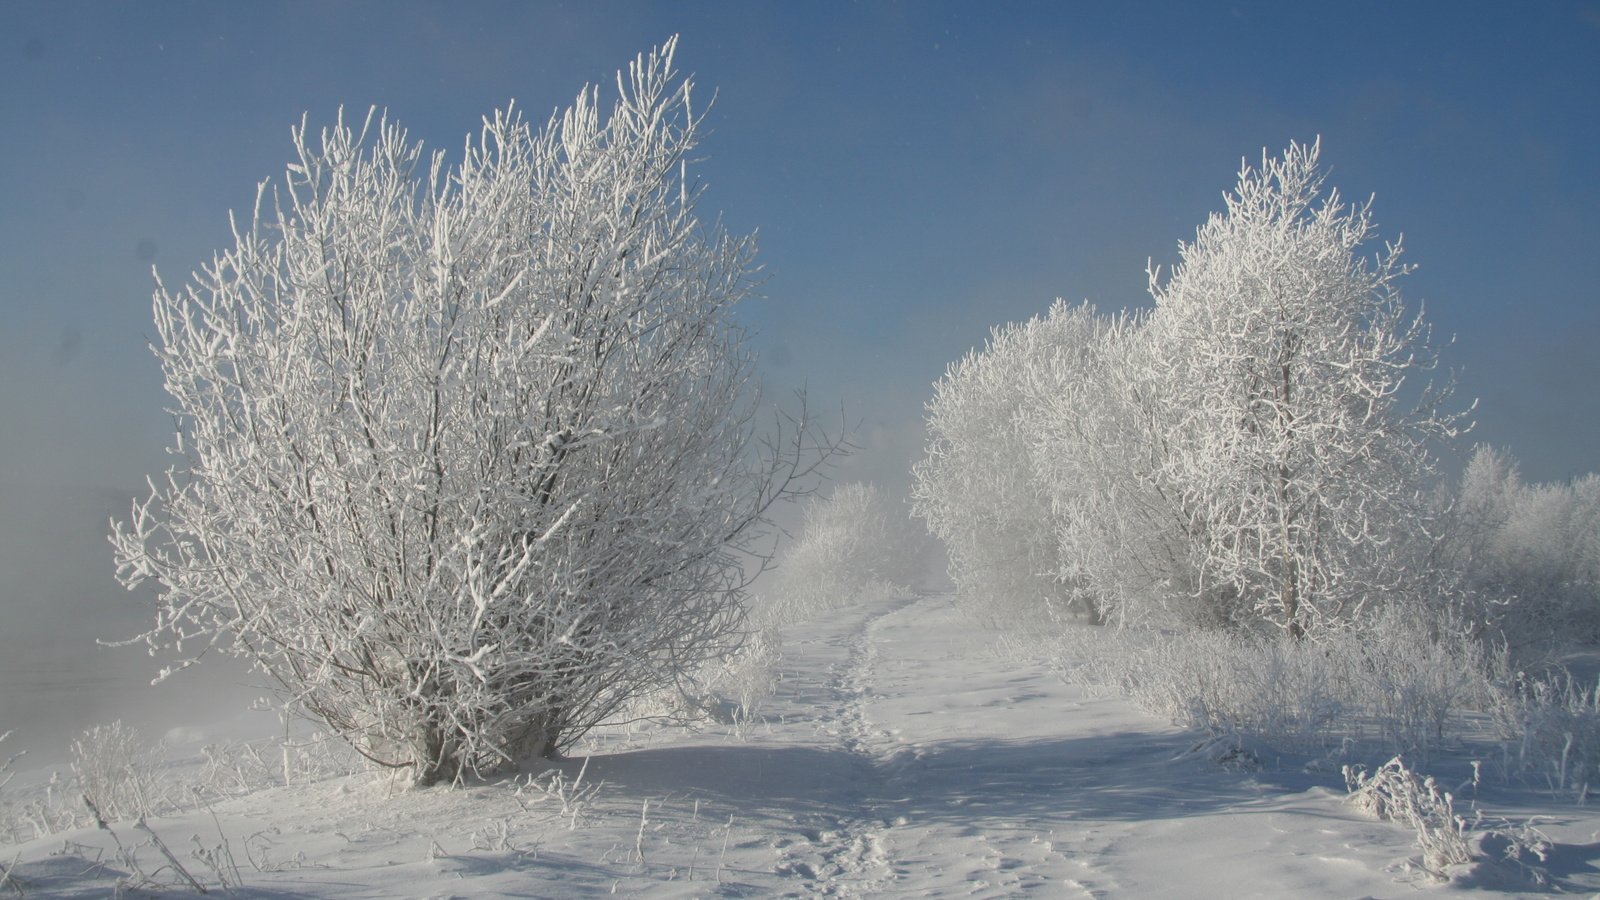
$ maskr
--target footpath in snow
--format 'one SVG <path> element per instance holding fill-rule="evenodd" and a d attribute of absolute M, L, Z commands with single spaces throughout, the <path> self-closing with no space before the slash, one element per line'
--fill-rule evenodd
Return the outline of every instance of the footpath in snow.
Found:
<path fill-rule="evenodd" d="M 202 884 L 229 882 L 234 897 L 812 897 L 1402 897 L 1435 890 L 1400 866 L 1414 851 L 1407 831 L 1356 814 L 1331 779 L 1223 771 L 1190 750 L 1195 737 L 1159 723 L 1119 699 L 1089 696 L 1038 662 L 1015 658 L 937 595 L 886 601 L 785 630 L 778 691 L 740 735 L 647 728 L 607 731 L 553 771 L 455 790 L 398 791 L 380 777 L 360 775 L 261 790 L 184 815 L 152 819 L 147 833 L 128 823 L 69 831 L 0 850 L 26 896 L 97 896 L 136 873 L 118 855 L 115 841 L 136 852 L 137 869 L 172 893 L 191 891 L 150 840 L 154 834 Z"/>

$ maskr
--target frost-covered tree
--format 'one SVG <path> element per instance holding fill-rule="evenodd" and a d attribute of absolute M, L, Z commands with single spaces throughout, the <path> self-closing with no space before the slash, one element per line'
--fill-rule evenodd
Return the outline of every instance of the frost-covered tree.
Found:
<path fill-rule="evenodd" d="M 1397 242 L 1368 259 L 1362 249 L 1374 236 L 1369 203 L 1347 207 L 1334 190 L 1324 191 L 1316 144 L 1291 146 L 1282 157 L 1244 168 L 1223 212 L 1215 214 L 1181 250 L 1181 260 L 1164 281 L 1153 270 L 1151 289 L 1156 305 L 1144 330 L 1146 381 L 1171 422 L 1158 479 L 1176 488 L 1197 552 L 1197 601 L 1232 615 L 1272 621 L 1291 635 L 1354 621 L 1368 605 L 1403 591 L 1414 572 L 1412 537 L 1428 529 L 1424 490 L 1432 469 L 1429 442 L 1455 434 L 1456 417 L 1441 411 L 1449 387 L 1414 383 L 1436 363 L 1420 313 L 1407 308 L 1397 285 L 1404 273 Z"/>
<path fill-rule="evenodd" d="M 1141 315 L 1101 315 L 1090 304 L 1069 305 L 1058 300 L 1045 315 L 995 329 L 988 344 L 949 368 L 928 407 L 929 448 L 915 468 L 915 511 L 947 546 L 959 597 L 983 618 L 1024 623 L 1070 616 L 1093 623 L 1124 622 L 1169 614 L 1158 601 L 1176 584 L 1188 582 L 1188 547 L 1178 534 L 1184 524 L 1165 494 L 1147 476 L 1158 469 L 1165 408 L 1148 403 L 1131 358 L 1140 351 Z"/>
<path fill-rule="evenodd" d="M 1246 166 L 1226 204 L 1181 250 L 1181 261 L 1165 280 L 1151 272 L 1152 311 L 1109 318 L 1059 304 L 1045 317 L 997 329 L 988 346 L 949 369 L 929 406 L 930 450 L 916 470 L 918 511 L 950 549 L 957 587 L 1025 606 L 1076 607 L 1093 620 L 1158 621 L 1216 627 L 1274 625 L 1296 638 L 1315 628 L 1347 626 L 1373 603 L 1412 592 L 1429 548 L 1432 508 L 1424 501 L 1432 467 L 1429 442 L 1455 434 L 1455 417 L 1440 410 L 1449 388 L 1415 383 L 1436 364 L 1420 314 L 1408 311 L 1399 292 L 1398 244 L 1368 260 L 1361 253 L 1372 232 L 1370 204 L 1349 208 L 1324 188 L 1315 146 L 1292 146 L 1281 159 L 1265 158 L 1259 171 Z"/>
<path fill-rule="evenodd" d="M 769 505 L 832 448 L 813 436 L 775 454 L 758 434 L 751 362 L 730 311 L 752 286 L 754 244 L 698 221 L 686 168 L 701 127 L 688 82 L 673 71 L 674 40 L 628 66 L 608 115 L 593 87 L 538 131 L 511 109 L 493 115 L 453 169 L 385 119 L 292 134 L 296 156 L 280 188 L 260 190 L 253 222 L 184 289 L 155 292 L 156 352 L 178 423 L 175 465 L 112 536 L 123 582 L 155 581 L 160 596 L 151 649 L 219 644 L 250 659 L 280 685 L 289 706 L 320 721 L 380 765 L 409 769 L 420 785 L 560 751 L 634 696 L 664 688 L 725 648 L 740 627 L 741 549 L 756 536 Z"/>
<path fill-rule="evenodd" d="M 1025 619 L 1065 611 L 1072 601 L 1060 578 L 1059 537 L 1048 488 L 1035 465 L 1030 417 L 1037 415 L 1021 387 L 1037 378 L 1028 369 L 1047 363 L 1064 344 L 1066 353 L 1082 338 L 1076 321 L 1056 315 L 995 328 L 987 345 L 950 366 L 927 406 L 928 445 L 925 458 L 914 466 L 913 510 L 948 550 L 951 576 L 962 603 L 985 619 Z"/>
<path fill-rule="evenodd" d="M 1136 360 L 1143 351 L 1141 314 L 1101 315 L 1088 303 L 1073 306 L 1057 301 L 1045 315 L 996 329 L 989 343 L 956 365 L 937 383 L 928 421 L 931 440 L 927 457 L 915 466 L 917 511 L 950 549 L 952 575 L 962 598 L 988 618 L 1025 622 L 1070 615 L 1092 623 L 1162 620 L 1191 610 L 1163 602 L 1171 594 L 1188 595 L 1193 564 L 1183 530 L 1187 524 L 1170 491 L 1152 476 L 1160 472 L 1169 408 L 1153 401 Z"/>
<path fill-rule="evenodd" d="M 1153 401 L 1150 386 L 1140 380 L 1144 314 L 1099 315 L 1089 305 L 1068 308 L 1058 301 L 1044 322 L 1057 335 L 1027 367 L 1020 389 L 1027 410 L 1019 424 L 1028 439 L 1035 476 L 1049 500 L 1056 543 L 1056 578 L 1069 593 L 1073 607 L 1092 623 L 1168 622 L 1175 613 L 1162 601 L 1171 594 L 1187 594 L 1192 582 L 1191 544 L 1184 539 L 1188 521 L 1175 501 L 1176 493 L 1159 479 L 1169 426 L 1170 407 Z"/>
<path fill-rule="evenodd" d="M 803 508 L 800 535 L 790 556 L 802 545 L 813 547 L 823 565 L 833 576 L 849 582 L 886 582 L 906 591 L 917 579 L 918 554 L 926 537 L 911 519 L 908 510 L 877 484 L 851 482 L 837 485 L 828 496 L 809 498 Z"/>
<path fill-rule="evenodd" d="M 1517 461 L 1505 450 L 1480 445 L 1465 468 L 1453 511 L 1450 562 L 1459 569 L 1463 590 L 1477 613 L 1521 660 L 1534 663 L 1542 655 L 1600 641 L 1600 475 L 1589 474 L 1565 483 L 1527 483 L 1522 479 Z"/>

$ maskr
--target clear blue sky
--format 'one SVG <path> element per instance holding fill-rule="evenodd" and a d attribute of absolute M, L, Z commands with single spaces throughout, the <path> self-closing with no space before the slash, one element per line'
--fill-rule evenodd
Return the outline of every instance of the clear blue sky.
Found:
<path fill-rule="evenodd" d="M 113 584 L 105 521 L 162 466 L 171 429 L 148 341 L 151 264 L 174 283 L 227 242 L 227 210 L 248 208 L 258 181 L 282 174 L 291 123 L 381 105 L 429 145 L 454 150 L 483 115 L 511 100 L 542 116 L 672 33 L 681 33 L 680 64 L 718 97 L 699 175 L 709 184 L 703 211 L 740 232 L 760 228 L 766 296 L 744 308 L 774 391 L 805 382 L 820 406 L 844 405 L 868 447 L 842 474 L 900 484 L 921 443 L 920 410 L 945 366 L 985 339 L 989 326 L 1042 312 L 1056 296 L 1112 308 L 1144 302 L 1146 259 L 1168 264 L 1231 185 L 1241 159 L 1320 135 L 1333 182 L 1351 198 L 1373 194 L 1383 235 L 1401 235 L 1418 270 L 1405 287 L 1443 338 L 1457 337 L 1445 360 L 1462 371 L 1460 396 L 1480 398 L 1476 439 L 1511 447 L 1531 479 L 1569 478 L 1600 465 L 1600 2 L 1541 3 L 841 3 L 5 3 L 0 6 L 0 536 L 0 657 L 83 647 L 86 621 L 101 635 L 126 633 L 145 613 Z"/>

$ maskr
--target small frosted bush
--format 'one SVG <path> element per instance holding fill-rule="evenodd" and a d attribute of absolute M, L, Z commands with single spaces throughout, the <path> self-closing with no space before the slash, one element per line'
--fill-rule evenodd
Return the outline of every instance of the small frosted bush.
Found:
<path fill-rule="evenodd" d="M 1365 626 L 1318 643 L 1340 682 L 1338 692 L 1362 710 L 1384 746 L 1400 751 L 1428 751 L 1445 740 L 1450 720 L 1466 709 L 1484 709 L 1493 693 L 1489 677 L 1491 662 L 1478 642 L 1468 635 L 1465 625 L 1446 615 L 1434 626 L 1398 608 L 1388 608 Z"/>
<path fill-rule="evenodd" d="M 1317 657 L 1284 640 L 1214 632 L 1180 633 L 1140 629 L 1106 632 L 1101 629 L 1077 628 L 1068 631 L 1069 679 L 1116 689 L 1146 710 L 1184 727 L 1219 735 L 1251 736 L 1281 747 L 1308 747 L 1322 744 L 1344 708 Z"/>
<path fill-rule="evenodd" d="M 47 782 L 0 799 L 0 838 L 22 842 L 94 823 L 85 799 L 96 806 L 107 820 L 139 819 L 175 809 L 169 786 L 158 776 L 164 753 L 161 745 L 144 745 L 136 730 L 119 722 L 92 727 L 69 746 L 71 779 L 53 771 Z M 0 788 L 11 782 L 13 766 L 20 753 L 0 762 Z"/>
<path fill-rule="evenodd" d="M 1408 767 L 1401 756 L 1395 756 L 1370 775 L 1361 767 L 1345 766 L 1343 770 L 1350 801 L 1361 811 L 1377 819 L 1391 821 L 1414 831 L 1421 869 L 1430 879 L 1468 886 L 1503 890 L 1518 887 L 1547 888 L 1549 876 L 1539 864 L 1549 861 L 1550 839 L 1529 821 L 1519 825 L 1503 818 L 1490 825 L 1474 802 L 1471 819 L 1457 812 L 1452 793 L 1441 790 L 1432 776 L 1423 776 Z M 1471 786 L 1478 786 L 1477 764 Z"/>
<path fill-rule="evenodd" d="M 1452 736 L 1450 725 L 1465 709 L 1484 709 L 1490 699 L 1489 663 L 1478 645 L 1458 627 L 1431 627 L 1396 610 L 1378 616 L 1362 628 L 1326 634 L 1321 640 L 1294 641 L 1280 636 L 1231 632 L 1077 628 L 1064 631 L 1060 657 L 1070 680 L 1114 688 L 1147 710 L 1187 728 L 1254 739 L 1282 749 L 1311 750 L 1345 737 L 1374 739 L 1389 752 L 1429 752 Z"/>
<path fill-rule="evenodd" d="M 689 712 L 697 717 L 705 717 L 724 724 L 742 725 L 754 718 L 761 704 L 775 689 L 777 678 L 776 668 L 781 655 L 779 640 L 770 628 L 749 633 L 738 650 L 721 660 L 704 668 L 692 696 L 686 697 Z"/>
<path fill-rule="evenodd" d="M 1600 785 L 1600 684 L 1588 689 L 1564 672 L 1560 677 L 1536 679 L 1519 674 L 1507 680 L 1496 697 L 1492 710 L 1495 726 L 1506 743 L 1508 763 L 1520 775 L 1544 781 L 1553 793 L 1585 801 L 1593 785 Z"/>
<path fill-rule="evenodd" d="M 1396 822 L 1415 831 L 1423 868 L 1430 876 L 1441 880 L 1447 877 L 1447 867 L 1471 862 L 1473 857 L 1468 839 L 1469 823 L 1455 812 L 1453 795 L 1439 789 L 1431 776 L 1423 778 L 1408 768 L 1401 757 L 1396 756 L 1370 775 L 1361 769 L 1345 766 L 1344 774 L 1352 803 L 1361 811 L 1377 819 Z"/>
<path fill-rule="evenodd" d="M 30 791 L 17 790 L 0 799 L 0 840 L 19 843 L 78 827 L 88 822 L 87 810 L 75 792 L 70 779 L 65 778 L 58 772 L 53 772 L 46 783 Z"/>
<path fill-rule="evenodd" d="M 270 787 L 312 783 L 336 777 L 351 776 L 369 769 L 365 761 L 344 743 L 324 735 L 310 735 L 292 738 L 287 735 L 256 741 L 226 741 L 202 747 L 203 764 L 191 790 L 197 798 L 222 798 L 240 796 Z"/>
<path fill-rule="evenodd" d="M 120 720 L 107 725 L 97 725 L 86 731 L 71 747 L 71 765 L 81 792 L 107 820 L 140 819 L 154 815 L 169 806 L 166 787 L 158 776 L 162 755 L 161 745 L 145 745 L 134 728 L 123 725 Z"/>

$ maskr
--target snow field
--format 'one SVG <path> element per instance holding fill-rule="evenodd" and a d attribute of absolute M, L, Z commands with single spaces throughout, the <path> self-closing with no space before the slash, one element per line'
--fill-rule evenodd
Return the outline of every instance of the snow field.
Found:
<path fill-rule="evenodd" d="M 645 724 L 595 733 L 581 755 L 510 778 L 456 789 L 405 790 L 381 775 L 362 774 L 263 789 L 147 823 L 195 879 L 239 897 L 986 897 L 1401 897 L 1462 886 L 1431 887 L 1412 863 L 1418 854 L 1410 831 L 1364 817 L 1348 802 L 1337 772 L 1304 773 L 1292 761 L 1266 760 L 1259 772 L 1229 771 L 1196 749 L 1197 735 L 1159 723 L 1119 697 L 1094 696 L 970 623 L 945 596 L 887 598 L 783 629 L 777 688 L 757 719 L 733 734 L 712 728 L 695 734 Z M 145 833 L 114 821 L 109 832 L 85 827 L 30 840 L 0 852 L 29 897 L 109 895 L 119 879 L 188 891 Z M 1538 824 L 1553 840 L 1549 870 L 1561 888 L 1595 890 L 1599 817 L 1578 806 Z M 1539 811 L 1526 792 L 1495 808 L 1514 819 Z M 119 858 L 113 838 L 134 851 L 136 867 Z"/>

